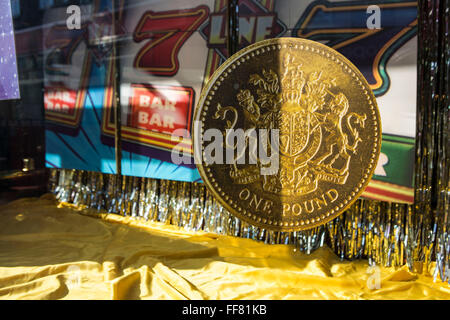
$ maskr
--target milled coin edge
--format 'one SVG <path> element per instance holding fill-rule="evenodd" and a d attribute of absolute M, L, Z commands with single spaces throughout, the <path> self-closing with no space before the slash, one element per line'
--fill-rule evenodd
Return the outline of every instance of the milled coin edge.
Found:
<path fill-rule="evenodd" d="M 371 154 L 373 160 L 372 164 L 369 164 L 368 178 L 363 178 L 363 181 L 358 184 L 352 192 L 356 194 L 349 200 L 345 198 L 343 206 L 328 210 L 325 218 L 312 222 L 307 219 L 299 220 L 298 225 L 290 225 L 276 226 L 273 224 L 259 222 L 252 219 L 253 214 L 246 215 L 239 213 L 237 209 L 230 206 L 226 199 L 223 198 L 212 185 L 204 169 L 204 166 L 198 160 L 196 151 L 196 137 L 194 131 L 192 134 L 192 140 L 194 148 L 194 156 L 196 165 L 203 182 L 219 203 L 234 216 L 252 225 L 272 231 L 289 232 L 307 230 L 323 225 L 339 216 L 347 210 L 361 195 L 371 180 L 377 164 L 381 149 L 382 134 L 381 119 L 376 99 L 366 79 L 353 63 L 344 56 L 335 50 L 323 44 L 311 40 L 291 37 L 284 37 L 264 40 L 251 45 L 237 52 L 228 59 L 216 70 L 203 88 L 195 109 L 193 121 L 201 121 L 201 114 L 206 99 L 217 80 L 222 74 L 222 72 L 230 67 L 240 58 L 253 51 L 272 45 L 282 45 L 290 41 L 297 42 L 299 46 L 303 45 L 305 47 L 311 46 L 320 48 L 317 53 L 324 54 L 324 50 L 330 54 L 340 59 L 343 65 L 347 65 L 354 72 L 350 75 L 362 84 L 360 85 L 368 98 L 372 102 L 370 108 L 374 113 L 377 132 L 375 144 Z M 309 221 L 307 224 L 305 220 Z"/>

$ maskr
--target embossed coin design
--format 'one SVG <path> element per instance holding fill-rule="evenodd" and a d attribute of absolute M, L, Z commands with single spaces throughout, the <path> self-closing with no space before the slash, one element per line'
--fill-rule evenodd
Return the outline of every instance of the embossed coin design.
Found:
<path fill-rule="evenodd" d="M 366 80 L 356 67 L 342 55 L 327 46 L 309 40 L 294 38 L 279 38 L 262 41 L 249 46 L 232 56 L 215 72 L 202 91 L 193 119 L 202 126 L 193 136 L 196 161 L 199 172 L 208 189 L 229 212 L 246 222 L 269 230 L 290 231 L 309 229 L 325 223 L 341 214 L 359 197 L 372 177 L 379 156 L 381 143 L 381 124 L 376 100 Z M 277 129 L 278 135 L 277 144 L 262 144 L 267 154 L 278 151 L 278 167 L 274 172 L 262 174 L 262 168 L 269 165 L 258 158 L 253 162 L 240 162 L 228 163 L 206 163 L 204 159 L 206 149 L 211 139 L 203 139 L 203 134 L 209 129 L 218 129 L 223 136 L 222 148 L 236 149 L 236 145 L 227 141 L 229 129 L 241 129 L 245 132 Z M 236 151 L 235 160 L 242 156 Z"/>

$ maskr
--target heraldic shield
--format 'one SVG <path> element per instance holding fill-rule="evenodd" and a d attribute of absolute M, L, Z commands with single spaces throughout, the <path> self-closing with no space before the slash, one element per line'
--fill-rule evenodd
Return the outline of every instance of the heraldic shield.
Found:
<path fill-rule="evenodd" d="M 358 128 L 363 128 L 366 117 L 352 112 L 348 113 L 349 105 L 346 95 L 336 89 L 335 79 L 322 79 L 322 72 L 314 72 L 305 75 L 301 65 L 287 53 L 279 72 L 261 69 L 261 74 L 251 74 L 248 81 L 249 88 L 240 90 L 236 97 L 240 107 L 244 109 L 244 129 L 278 129 L 279 139 L 277 148 L 267 141 L 266 152 L 279 152 L 279 169 L 270 174 L 260 175 L 260 168 L 266 165 L 259 161 L 254 165 L 241 166 L 232 163 L 229 174 L 235 184 L 261 183 L 263 191 L 281 196 L 304 195 L 316 190 L 320 180 L 343 185 L 347 179 L 351 153 L 355 153 L 360 140 Z M 215 117 L 224 119 L 228 111 L 237 118 L 228 121 L 228 129 L 233 129 L 237 121 L 238 113 L 233 106 L 223 107 L 218 104 Z M 350 146 L 349 141 L 354 141 Z"/>

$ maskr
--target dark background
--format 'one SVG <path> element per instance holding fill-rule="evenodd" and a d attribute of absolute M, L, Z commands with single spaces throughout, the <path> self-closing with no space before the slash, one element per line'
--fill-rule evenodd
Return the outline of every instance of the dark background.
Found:
<path fill-rule="evenodd" d="M 29 196 L 38 195 L 46 191 L 46 186 L 48 173 L 45 167 L 45 131 L 43 97 L 43 74 L 42 31 L 41 27 L 44 11 L 50 8 L 74 4 L 79 5 L 92 2 L 92 0 L 80 0 L 76 1 L 62 0 L 11 0 L 16 47 L 20 91 L 21 99 L 0 101 L 0 203 L 22 196 Z M 34 163 L 34 170 L 23 172 L 25 158 L 31 159 Z"/>

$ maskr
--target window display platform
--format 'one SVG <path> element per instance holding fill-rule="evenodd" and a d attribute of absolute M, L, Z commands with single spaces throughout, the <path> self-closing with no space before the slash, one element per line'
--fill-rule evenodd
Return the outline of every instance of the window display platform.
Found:
<path fill-rule="evenodd" d="M 148 222 L 113 214 L 101 214 L 93 210 L 57 202 L 50 193 L 38 198 L 23 198 L 0 206 L 0 299 L 450 299 L 450 287 L 438 279 L 434 282 L 431 271 L 435 269 L 434 262 L 430 264 L 429 269 L 417 273 L 408 271 L 407 267 L 369 267 L 366 260 L 342 261 L 327 247 L 320 248 L 309 255 L 295 251 L 292 245 L 270 245 L 252 240 L 203 232 L 192 232 L 170 225 L 154 222 Z"/>

